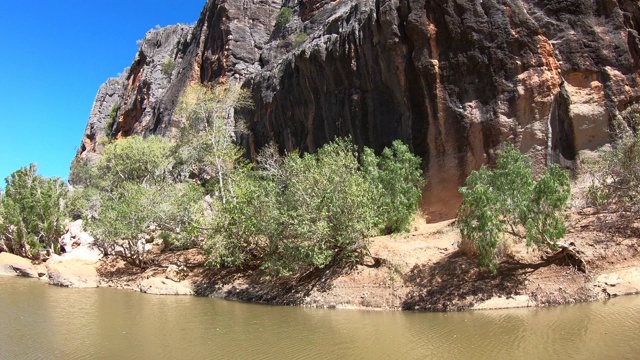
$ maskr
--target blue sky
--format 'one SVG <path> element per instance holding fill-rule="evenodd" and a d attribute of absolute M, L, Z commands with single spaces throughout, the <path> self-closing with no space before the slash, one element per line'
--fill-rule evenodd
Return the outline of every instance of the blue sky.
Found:
<path fill-rule="evenodd" d="M 137 51 L 136 41 L 157 25 L 164 26 L 179 23 L 195 23 L 206 1 L 200 0 L 0 0 L 0 154 L 0 186 L 5 187 L 4 179 L 16 170 L 32 163 L 37 163 L 40 175 L 67 178 L 70 164 L 80 143 L 97 89 L 107 78 L 116 76 L 130 65 Z"/>

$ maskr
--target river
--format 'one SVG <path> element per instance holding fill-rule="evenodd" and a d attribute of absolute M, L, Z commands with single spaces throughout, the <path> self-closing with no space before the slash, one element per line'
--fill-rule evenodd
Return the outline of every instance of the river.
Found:
<path fill-rule="evenodd" d="M 481 311 L 458 313 L 427 313 L 309 309 L 305 308 L 268 306 L 193 297 L 156 296 L 106 288 L 86 289 L 69 289 L 49 286 L 37 280 L 0 276 L 0 359 L 335 359 L 636 359 L 640 357 L 640 296 L 630 296 L 602 302 L 552 308 Z"/>

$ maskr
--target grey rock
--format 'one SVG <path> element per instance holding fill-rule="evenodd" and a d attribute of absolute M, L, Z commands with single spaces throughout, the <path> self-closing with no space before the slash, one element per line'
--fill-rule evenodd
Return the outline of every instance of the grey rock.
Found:
<path fill-rule="evenodd" d="M 46 262 L 47 274 L 50 284 L 66 287 L 81 288 L 89 288 L 98 287 L 99 283 L 99 278 L 96 269 L 99 263 L 85 261 L 78 259 L 66 259 L 59 256 L 54 256 Z"/>
<path fill-rule="evenodd" d="M 150 277 L 152 278 L 145 279 L 141 282 L 139 288 L 141 292 L 150 294 L 163 295 L 194 295 L 190 281 L 177 282 L 169 279 L 156 277 Z"/>

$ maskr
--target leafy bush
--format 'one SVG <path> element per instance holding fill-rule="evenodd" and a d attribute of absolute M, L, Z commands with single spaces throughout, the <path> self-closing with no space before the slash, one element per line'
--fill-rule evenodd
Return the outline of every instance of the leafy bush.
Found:
<path fill-rule="evenodd" d="M 96 170 L 94 166 L 92 166 L 88 158 L 82 157 L 77 157 L 72 161 L 70 169 L 69 178 L 69 183 L 73 186 L 89 186 L 93 180 L 96 176 Z"/>
<path fill-rule="evenodd" d="M 587 192 L 592 205 L 611 207 L 614 211 L 630 215 L 629 220 L 637 219 L 640 208 L 640 135 L 622 137 L 615 143 L 611 149 L 603 151 L 599 161 L 592 164 L 590 171 L 593 176 L 594 182 Z"/>
<path fill-rule="evenodd" d="M 362 157 L 362 168 L 366 177 L 372 185 L 377 206 L 378 222 L 381 226 L 381 232 L 385 234 L 406 231 L 413 217 L 417 211 L 419 202 L 421 198 L 424 181 L 421 168 L 421 159 L 411 153 L 408 146 L 397 140 L 392 143 L 392 148 L 385 148 L 380 157 L 376 157 L 371 149 L 365 147 Z"/>
<path fill-rule="evenodd" d="M 200 203 L 203 196 L 200 188 L 196 186 L 180 184 L 144 185 L 139 183 L 125 182 L 108 194 L 102 194 L 97 218 L 88 222 L 88 226 L 98 242 L 108 253 L 117 254 L 134 266 L 143 267 L 148 265 L 147 257 L 146 240 L 157 233 L 163 232 L 171 234 L 179 242 L 194 242 L 194 227 L 201 212 Z"/>
<path fill-rule="evenodd" d="M 292 44 L 295 47 L 297 47 L 301 45 L 308 39 L 308 35 L 306 33 L 302 32 L 300 33 L 298 33 L 294 38 Z"/>
<path fill-rule="evenodd" d="M 88 220 L 87 226 L 95 237 L 97 242 L 103 246 L 108 253 L 117 254 L 133 265 L 141 267 L 148 266 L 145 241 L 160 232 L 170 233 L 176 247 L 187 247 L 195 245 L 197 238 L 196 228 L 201 216 L 203 192 L 199 186 L 171 182 L 170 173 L 174 150 L 172 144 L 165 138 L 151 136 L 146 139 L 136 136 L 132 136 L 112 143 L 106 146 L 96 168 L 96 175 L 88 187 L 73 192 L 70 198 L 73 209 Z M 86 205 L 90 210 L 82 212 Z"/>
<path fill-rule="evenodd" d="M 132 136 L 113 142 L 105 147 L 96 169 L 96 175 L 100 182 L 99 187 L 110 188 L 125 182 L 135 182 L 145 184 L 160 184 L 166 182 L 170 177 L 170 171 L 172 163 L 173 146 L 168 139 L 157 136 L 151 136 L 145 139 L 140 136 Z"/>
<path fill-rule="evenodd" d="M 169 78 L 170 78 L 174 70 L 176 65 L 174 60 L 169 58 L 161 64 L 161 73 L 165 76 Z"/>
<path fill-rule="evenodd" d="M 281 30 L 285 28 L 291 21 L 293 16 L 293 11 L 291 8 L 287 7 L 283 7 L 278 13 L 276 17 L 276 28 Z"/>
<path fill-rule="evenodd" d="M 34 163 L 29 166 L 22 168 L 13 173 L 5 180 L 7 184 L 0 206 L 0 235 L 4 243 L 4 247 L 18 255 L 30 257 L 37 257 L 40 249 L 46 249 L 51 253 L 59 253 L 59 247 L 58 240 L 64 232 L 64 199 L 67 193 L 67 185 L 60 178 L 46 178 L 37 174 L 37 167 Z"/>
<path fill-rule="evenodd" d="M 355 146 L 343 139 L 323 146 L 316 154 L 307 154 L 301 157 L 294 154 L 286 157 L 277 175 L 258 177 L 249 176 L 237 185 L 236 200 L 222 208 L 226 218 L 220 229 L 222 237 L 213 242 L 212 262 L 217 265 L 241 265 L 259 256 L 264 269 L 275 275 L 290 274 L 298 271 L 324 267 L 330 264 L 343 264 L 357 261 L 366 249 L 365 238 L 372 233 L 375 205 L 371 196 L 373 189 L 360 170 Z"/>
<path fill-rule="evenodd" d="M 113 127 L 116 121 L 118 112 L 119 110 L 119 105 L 115 104 L 117 105 L 113 105 L 110 111 L 109 118 L 104 130 L 105 134 L 105 136 L 109 136 L 111 133 L 113 129 Z"/>
<path fill-rule="evenodd" d="M 357 148 L 349 140 L 339 139 L 324 146 L 315 154 L 290 154 L 283 159 L 278 158 L 273 144 L 259 155 L 258 171 L 248 172 L 234 183 L 234 201 L 227 202 L 222 208 L 223 220 L 219 225 L 217 234 L 208 242 L 211 264 L 218 266 L 234 266 L 259 265 L 271 275 L 286 275 L 334 265 L 348 265 L 358 262 L 368 250 L 367 237 L 376 234 L 378 227 L 406 225 L 416 209 L 420 193 L 420 161 L 408 152 L 408 148 L 399 142 L 391 149 L 384 150 L 382 158 L 377 158 L 369 149 L 363 157 L 370 168 L 367 172 L 358 161 Z"/>
<path fill-rule="evenodd" d="M 89 186 L 85 187 L 74 188 L 69 192 L 65 201 L 65 209 L 67 217 L 74 220 L 83 219 L 88 221 L 97 218 L 100 202 L 100 193 L 94 186 Z"/>
<path fill-rule="evenodd" d="M 232 184 L 236 175 L 236 170 L 245 166 L 246 162 L 242 157 L 244 150 L 235 144 L 236 134 L 243 132 L 241 122 L 234 120 L 234 109 L 253 106 L 246 91 L 241 88 L 239 84 L 228 84 L 210 88 L 200 85 L 191 85 L 185 92 L 176 111 L 177 116 L 183 121 L 176 146 L 176 170 L 180 179 L 189 178 L 197 178 L 202 184 L 213 184 L 212 191 L 223 203 L 232 195 L 233 188 Z"/>
<path fill-rule="evenodd" d="M 458 221 L 463 242 L 462 247 L 470 247 L 476 251 L 481 265 L 489 268 L 495 273 L 499 255 L 497 250 L 503 247 L 509 238 L 517 240 L 525 239 L 528 246 L 534 245 L 556 249 L 557 241 L 563 237 L 566 231 L 563 213 L 570 194 L 569 178 L 567 173 L 554 164 L 537 182 L 533 177 L 531 161 L 509 143 L 500 155 L 494 170 L 484 166 L 479 170 L 472 172 L 468 178 L 465 187 L 459 188 L 464 199 L 458 213 Z"/>

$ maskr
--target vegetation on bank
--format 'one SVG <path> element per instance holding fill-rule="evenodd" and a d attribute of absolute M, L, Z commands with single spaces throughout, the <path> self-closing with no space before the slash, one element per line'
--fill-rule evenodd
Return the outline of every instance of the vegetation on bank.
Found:
<path fill-rule="evenodd" d="M 84 158 L 77 158 L 72 164 L 69 178 L 73 191 L 60 179 L 39 176 L 35 165 L 20 169 L 7 178 L 6 190 L 0 193 L 0 250 L 36 259 L 45 249 L 48 254 L 61 253 L 58 241 L 64 230 L 65 219 L 84 219 L 87 228 L 106 253 L 120 256 L 132 265 L 143 268 L 152 265 L 148 253 L 152 241 L 167 250 L 198 248 L 205 250 L 210 266 L 261 269 L 266 276 L 292 275 L 337 265 L 344 266 L 361 262 L 368 251 L 369 236 L 407 231 L 417 211 L 424 183 L 420 159 L 398 140 L 378 154 L 366 147 L 359 148 L 347 138 L 338 138 L 311 154 L 283 153 L 274 142 L 264 147 L 253 163 L 245 159 L 237 140 L 246 130 L 236 114 L 253 105 L 245 92 L 236 84 L 213 87 L 194 85 L 185 91 L 175 112 L 182 125 L 172 138 L 135 136 L 112 141 L 107 136 L 102 156 L 94 165 Z M 496 163 L 472 172 L 460 189 L 463 199 L 458 215 L 462 251 L 477 258 L 481 266 L 496 272 L 511 243 L 522 241 L 545 250 L 559 250 L 580 260 L 573 245 L 560 242 L 565 234 L 570 187 L 568 174 L 555 165 L 534 177 L 531 160 L 507 143 L 500 153 Z M 638 219 L 640 200 L 640 136 L 625 134 L 588 167 L 594 182 L 587 192 L 589 203 L 599 209 L 620 212 L 630 224 Z"/>
<path fill-rule="evenodd" d="M 2 196 L 1 229 L 4 243 L 16 244 L 16 235 L 23 227 L 14 226 L 13 214 L 20 213 L 31 240 L 20 254 L 36 258 L 42 245 L 56 253 L 60 251 L 53 243 L 60 237 L 65 217 L 85 220 L 86 227 L 106 253 L 118 255 L 134 266 L 147 267 L 153 260 L 148 255 L 149 243 L 161 244 L 166 249 L 185 249 L 197 247 L 205 249 L 212 266 L 261 268 L 267 276 L 297 274 L 332 265 L 346 265 L 358 262 L 368 251 L 368 236 L 406 230 L 417 210 L 423 184 L 420 159 L 413 155 L 407 146 L 398 141 L 378 155 L 366 147 L 360 150 L 348 139 L 337 139 L 321 148 L 315 154 L 281 153 L 275 144 L 270 144 L 261 151 L 255 163 L 248 162 L 235 142 L 244 130 L 232 112 L 252 105 L 243 91 L 236 85 L 223 85 L 213 88 L 192 85 L 185 93 L 176 112 L 183 125 L 173 139 L 151 136 L 145 138 L 134 136 L 109 142 L 95 165 L 81 158 L 73 162 L 69 179 L 75 189 L 67 194 L 67 186 L 59 180 L 46 179 L 35 174 L 35 167 L 18 170 L 12 177 L 18 178 L 25 172 L 39 179 L 39 186 L 48 189 L 57 183 L 62 190 L 43 199 L 51 208 L 44 218 L 32 212 L 14 209 L 14 204 L 32 207 L 38 195 L 51 193 L 35 189 L 18 199 L 15 195 L 28 187 L 25 182 L 13 181 Z M 46 208 L 38 202 L 37 209 Z M 54 223 L 56 231 L 48 230 Z"/>
<path fill-rule="evenodd" d="M 21 256 L 28 257 L 37 256 L 41 250 L 45 250 L 49 253 L 60 253 L 58 240 L 65 231 L 64 200 L 67 196 L 68 188 L 64 181 L 58 178 L 46 178 L 37 174 L 37 168 L 34 163 L 27 167 L 18 170 L 5 179 L 6 183 L 5 193 L 0 192 L 0 251 L 8 251 Z"/>
<path fill-rule="evenodd" d="M 484 165 L 479 171 L 473 171 L 467 179 L 464 187 L 459 189 L 464 199 L 458 213 L 458 220 L 461 236 L 461 248 L 477 256 L 481 265 L 490 268 L 494 273 L 502 255 L 506 255 L 510 242 L 524 240 L 528 246 L 535 246 L 554 250 L 558 249 L 558 241 L 564 237 L 566 231 L 565 220 L 565 212 L 570 194 L 569 175 L 554 164 L 536 180 L 533 175 L 531 160 L 509 144 L 504 147 L 493 170 Z"/>

